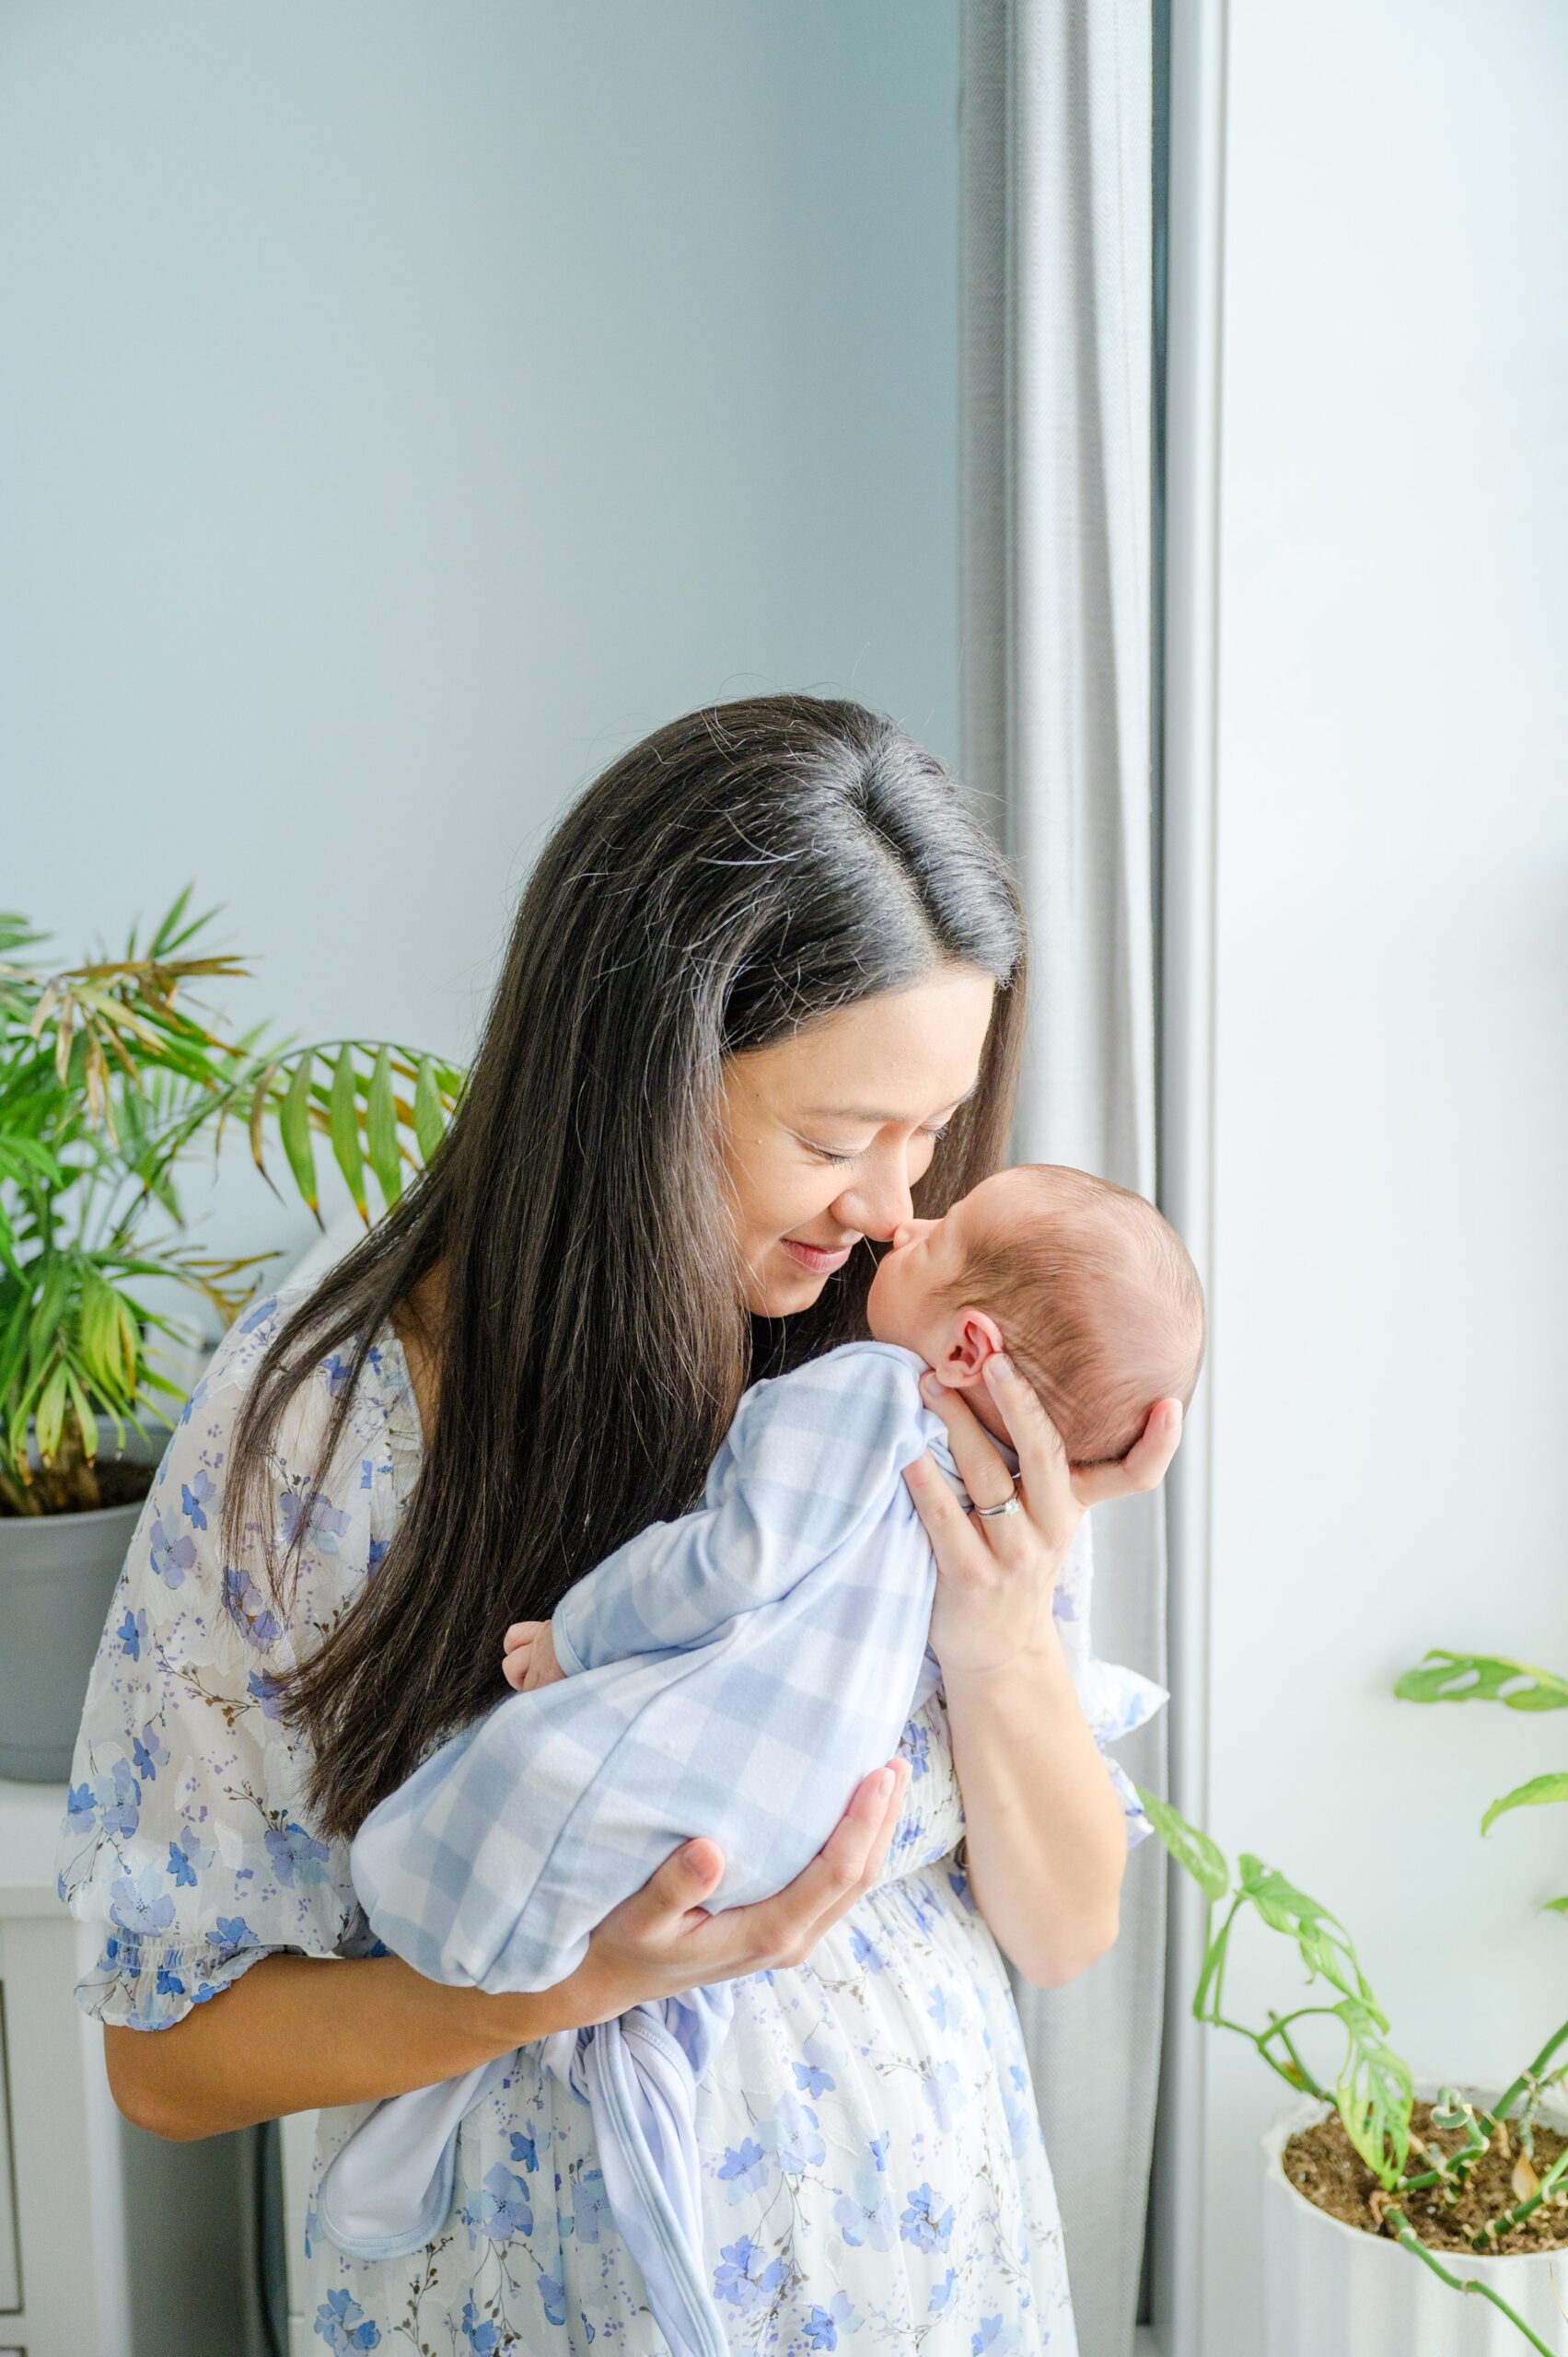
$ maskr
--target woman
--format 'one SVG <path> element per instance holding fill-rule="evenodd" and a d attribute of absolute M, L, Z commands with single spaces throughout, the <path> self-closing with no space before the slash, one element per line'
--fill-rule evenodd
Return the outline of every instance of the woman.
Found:
<path fill-rule="evenodd" d="M 598 1928 L 580 1972 L 551 1991 L 505 1999 L 427 1983 L 371 1943 L 347 1873 L 347 1843 L 366 1814 L 452 1731 L 504 1698 L 503 1640 L 633 1531 L 690 1506 L 747 1382 L 860 1333 L 874 1245 L 993 1168 L 1008 1128 L 1023 1014 L 1023 928 L 1009 876 L 937 762 L 889 723 L 852 703 L 780 695 L 702 710 L 659 729 L 616 761 L 563 818 L 528 886 L 468 1090 L 449 1133 L 405 1199 L 319 1285 L 261 1303 L 226 1337 L 171 1441 L 112 1603 L 85 1713 L 61 1852 L 62 1887 L 106 1943 L 80 1999 L 102 2022 L 115 2100 L 134 2120 L 181 2139 L 321 2106 L 317 2174 L 370 2102 L 517 2050 L 503 2095 L 463 2125 L 458 2203 L 422 2259 L 355 2262 L 313 2240 L 315 2329 L 331 2349 L 659 2351 L 640 2282 L 607 2212 L 586 2109 L 540 2066 L 539 2039 L 703 1982 L 739 1980 L 732 2035 L 700 2092 L 708 2255 L 733 2351 L 1072 2349 L 1058 2217 L 1000 1944 L 1029 1979 L 1065 1980 L 1114 1938 L 1125 1826 L 1056 1646 L 1050 1593 L 1086 1504 L 1157 1481 L 1178 1441 L 1179 1409 L 1163 1402 L 1121 1466 L 1075 1479 L 1026 1385 L 1002 1376 L 995 1395 L 1021 1457 L 1023 1514 L 969 1523 L 929 1459 L 909 1476 L 939 1561 L 932 1640 L 945 1679 L 809 1869 L 771 1901 L 706 1916 L 725 1863 L 711 1840 L 689 1842 Z M 979 1421 L 946 1394 L 939 1404 L 971 1496 L 1000 1500 L 1010 1477 Z"/>

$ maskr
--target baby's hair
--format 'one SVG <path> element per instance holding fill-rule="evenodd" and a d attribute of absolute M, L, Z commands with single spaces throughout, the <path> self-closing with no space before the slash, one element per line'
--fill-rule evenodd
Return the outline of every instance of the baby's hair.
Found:
<path fill-rule="evenodd" d="M 986 1310 L 1001 1327 L 1005 1350 L 1041 1399 L 1074 1465 L 1116 1461 L 1136 1442 L 1156 1399 L 1175 1397 L 1186 1411 L 1196 1385 L 1205 1349 L 1204 1297 L 1197 1271 L 1180 1237 L 1155 1206 L 1135 1192 L 1068 1166 L 1035 1164 L 1016 1167 L 1034 1182 L 1038 1213 L 981 1237 L 947 1296 L 955 1304 Z"/>

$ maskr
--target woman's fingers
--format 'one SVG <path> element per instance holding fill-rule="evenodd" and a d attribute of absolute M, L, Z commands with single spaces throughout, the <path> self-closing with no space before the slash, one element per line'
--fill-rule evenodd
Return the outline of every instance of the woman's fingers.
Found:
<path fill-rule="evenodd" d="M 990 1397 L 1003 1421 L 1019 1460 L 1019 1480 L 1027 1497 L 1029 1518 L 1050 1546 L 1065 1548 L 1078 1518 L 1065 1450 L 1061 1436 L 1031 1385 L 1005 1353 L 997 1353 L 986 1361 L 983 1375 Z"/>
<path fill-rule="evenodd" d="M 1086 1507 L 1114 1497 L 1153 1490 L 1164 1478 L 1179 1446 L 1182 1428 L 1182 1411 L 1179 1400 L 1172 1399 L 1156 1402 L 1151 1410 L 1142 1435 L 1124 1457 L 1113 1465 L 1080 1469 L 1072 1475 L 1074 1491 L 1080 1504 Z"/>
<path fill-rule="evenodd" d="M 978 1506 L 1002 1504 L 1013 1492 L 1013 1477 L 995 1443 L 964 1399 L 929 1371 L 921 1378 L 921 1396 L 929 1409 L 939 1417 L 947 1430 L 957 1469 L 970 1496 Z"/>
<path fill-rule="evenodd" d="M 893 1782 L 884 1792 L 878 1788 L 879 1771 L 864 1778 L 842 1818 L 819 1853 L 794 1881 L 770 1898 L 733 1911 L 737 1929 L 763 1961 L 798 1962 L 808 1953 L 827 1928 L 856 1902 L 877 1875 L 898 1819 L 910 1772 L 909 1762 L 901 1758 L 889 1764 Z"/>

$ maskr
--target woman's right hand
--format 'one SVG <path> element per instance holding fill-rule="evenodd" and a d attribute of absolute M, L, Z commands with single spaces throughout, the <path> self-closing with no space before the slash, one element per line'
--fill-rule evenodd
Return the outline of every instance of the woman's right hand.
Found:
<path fill-rule="evenodd" d="M 803 1962 L 821 1937 L 867 1890 L 879 1873 L 900 1811 L 911 1771 L 901 1756 L 862 1780 L 843 1817 L 816 1857 L 792 1882 L 768 1898 L 708 1915 L 702 1901 L 722 1878 L 726 1861 L 716 1842 L 699 1836 L 671 1854 L 644 1887 L 613 1909 L 589 1937 L 588 1954 L 561 1991 L 583 2025 L 613 2018 L 629 2008 L 709 1983 Z M 877 1786 L 890 1770 L 893 1782 L 884 1791 Z"/>

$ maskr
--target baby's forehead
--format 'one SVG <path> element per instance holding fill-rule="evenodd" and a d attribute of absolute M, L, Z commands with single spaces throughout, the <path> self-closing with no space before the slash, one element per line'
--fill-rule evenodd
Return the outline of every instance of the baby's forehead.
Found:
<path fill-rule="evenodd" d="M 1053 1173 L 1039 1167 L 1022 1166 L 1002 1169 L 978 1183 L 954 1208 L 961 1213 L 963 1225 L 973 1236 L 1016 1233 L 1033 1221 L 1059 1215 L 1074 1208 L 1086 1208 L 1056 1179 Z"/>

